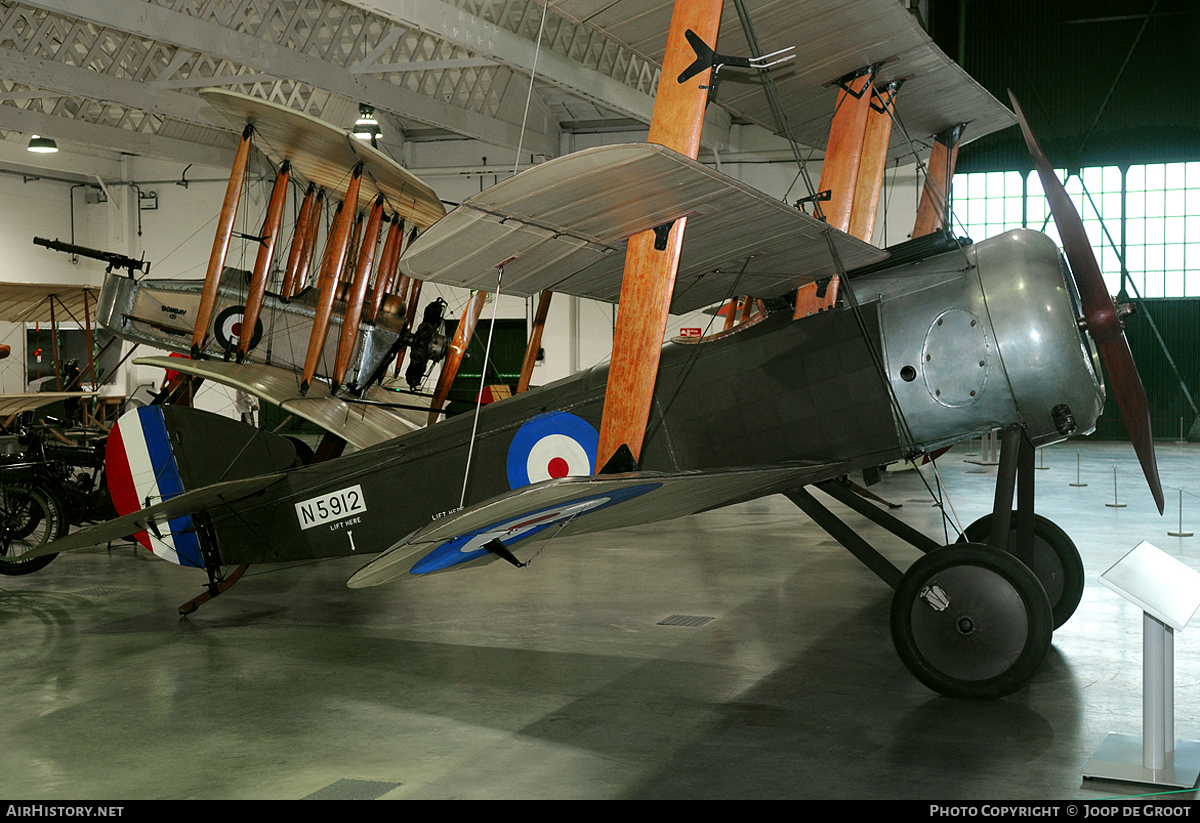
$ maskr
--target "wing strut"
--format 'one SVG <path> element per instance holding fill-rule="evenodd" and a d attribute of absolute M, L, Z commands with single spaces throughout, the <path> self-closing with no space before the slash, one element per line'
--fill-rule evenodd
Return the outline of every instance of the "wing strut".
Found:
<path fill-rule="evenodd" d="M 363 167 L 361 161 L 354 169 L 348 189 L 337 218 L 332 235 L 327 244 L 325 262 L 320 281 L 321 290 L 309 342 L 301 384 L 301 393 L 306 394 L 314 377 L 327 334 L 335 296 L 339 282 L 339 277 L 346 255 L 351 227 L 354 221 Z"/>
<path fill-rule="evenodd" d="M 433 424 L 438 420 L 442 408 L 470 341 L 486 300 L 487 293 L 481 290 L 474 293 L 463 312 L 441 371 L 431 404 L 427 424 Z M 486 362 L 482 366 L 486 371 Z"/>
<path fill-rule="evenodd" d="M 285 302 L 289 300 L 296 289 L 305 244 L 309 228 L 309 224 L 313 208 L 315 189 L 315 184 L 310 183 L 308 187 L 296 222 L 288 260 L 280 290 L 280 296 Z"/>
<path fill-rule="evenodd" d="M 965 126 L 959 125 L 943 131 L 936 136 L 920 198 L 912 237 L 916 238 L 930 234 L 945 227 L 947 221 L 949 198 L 960 139 Z"/>
<path fill-rule="evenodd" d="M 896 96 L 900 85 L 897 80 L 881 88 L 875 87 L 872 92 L 873 98 L 869 109 L 850 219 L 849 233 L 865 242 L 872 242 L 886 165 L 888 149 L 892 127 Z"/>
<path fill-rule="evenodd" d="M 532 371 L 536 361 L 548 312 L 553 294 L 551 290 L 547 289 L 541 292 L 528 343 L 516 392 L 521 393 L 527 390 L 531 381 Z"/>
<path fill-rule="evenodd" d="M 629 238 L 596 462 L 597 467 L 605 465 L 622 444 L 627 445 L 636 459 L 640 456 L 654 388 L 687 217 L 678 220 L 667 230 L 665 248 L 656 248 L 656 231 L 646 231 Z M 690 0 L 674 4 L 664 60 L 648 139 L 696 160 L 698 152 L 711 69 L 706 69 L 685 82 L 673 81 L 687 70 L 695 55 L 686 33 L 690 31 L 706 43 L 716 43 L 723 0 Z"/>
<path fill-rule="evenodd" d="M 368 322 L 375 323 L 386 296 L 391 292 L 397 270 L 404 233 L 404 222 L 398 213 L 393 216 L 393 221 L 386 238 L 374 284 L 369 298 L 366 316 Z"/>
<path fill-rule="evenodd" d="M 817 192 L 830 192 L 830 198 L 821 209 L 828 224 L 844 232 L 849 232 L 872 99 L 872 85 L 876 67 L 868 66 L 843 79 L 840 85 Z M 839 282 L 838 274 L 829 281 L 806 284 L 798 290 L 793 318 L 802 318 L 836 304 Z"/>
<path fill-rule="evenodd" d="M 219 285 L 239 204 L 241 188 L 244 180 L 253 128 L 248 124 L 243 131 L 229 180 L 210 257 L 200 303 L 196 317 L 191 348 L 191 357 L 198 360 L 207 338 L 207 331 L 215 305 Z"/>
<path fill-rule="evenodd" d="M 414 325 L 419 297 L 423 284 L 423 280 L 412 278 L 406 284 L 401 282 L 398 292 L 405 296 L 406 315 L 403 328 L 406 333 L 411 331 Z M 394 368 L 393 377 L 399 377 L 405 354 L 408 346 L 402 343 L 397 353 Z M 406 285 L 407 293 L 403 290 Z"/>
<path fill-rule="evenodd" d="M 249 351 L 254 329 L 260 314 L 281 222 L 290 172 L 290 163 L 285 160 L 276 179 L 262 231 L 262 240 L 259 248 L 243 314 L 236 361 L 241 363 Z"/>
<path fill-rule="evenodd" d="M 369 280 L 374 260 L 382 223 L 383 207 L 383 198 L 380 194 L 376 199 L 365 227 L 347 300 L 332 378 L 332 391 L 336 393 L 342 382 L 348 369 L 359 329 L 359 320 L 362 315 Z"/>

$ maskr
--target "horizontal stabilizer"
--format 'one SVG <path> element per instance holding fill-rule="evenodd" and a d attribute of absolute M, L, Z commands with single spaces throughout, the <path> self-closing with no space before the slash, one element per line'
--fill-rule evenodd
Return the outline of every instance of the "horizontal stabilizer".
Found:
<path fill-rule="evenodd" d="M 497 539 L 506 548 L 540 534 L 545 538 L 589 533 L 669 519 L 800 486 L 839 471 L 839 464 L 808 462 L 763 469 L 735 469 L 706 472 L 632 472 L 623 474 L 557 478 L 530 485 L 440 518 L 412 534 L 355 573 L 347 582 L 352 589 L 373 586 L 409 575 L 418 576 L 490 562 L 497 557 L 486 545 Z"/>
<path fill-rule="evenodd" d="M 170 521 L 183 516 L 201 514 L 215 507 L 242 499 L 254 494 L 283 478 L 284 474 L 273 474 L 228 481 L 181 494 L 168 500 L 115 519 L 75 532 L 36 550 L 20 555 L 22 561 L 43 555 L 88 548 L 131 536 L 137 532 L 165 528 Z"/>
<path fill-rule="evenodd" d="M 205 360 L 195 361 L 164 357 L 135 358 L 134 364 L 156 366 L 203 378 L 246 391 L 295 415 L 309 421 L 338 436 L 357 448 L 365 448 L 416 430 L 424 425 L 425 413 L 412 413 L 402 409 L 351 402 L 314 390 L 306 396 L 300 393 L 300 375 L 290 370 L 263 364 Z M 377 391 L 374 387 L 366 393 L 369 399 L 389 400 L 394 398 L 394 393 Z"/>
<path fill-rule="evenodd" d="M 31 411 L 53 403 L 70 399 L 90 398 L 97 396 L 97 392 L 42 392 L 38 393 L 7 394 L 0 395 L 0 418 Z"/>

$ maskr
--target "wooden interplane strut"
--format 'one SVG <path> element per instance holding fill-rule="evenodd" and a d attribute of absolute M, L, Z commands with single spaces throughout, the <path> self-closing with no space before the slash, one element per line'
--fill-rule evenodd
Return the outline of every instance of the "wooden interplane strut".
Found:
<path fill-rule="evenodd" d="M 262 231 L 260 243 L 243 313 L 238 346 L 237 361 L 242 362 L 249 351 L 254 332 L 261 310 L 280 226 L 290 173 L 290 163 L 285 161 L 276 179 Z"/>
<path fill-rule="evenodd" d="M 327 244 L 324 266 L 320 281 L 320 293 L 306 357 L 301 383 L 301 392 L 306 393 L 314 377 L 327 334 L 341 269 L 346 255 L 351 227 L 357 207 L 358 192 L 362 173 L 362 165 L 358 164 L 353 171 L 351 181 L 337 217 L 331 237 Z"/>
<path fill-rule="evenodd" d="M 682 246 L 686 217 L 669 226 L 633 235 L 628 244 L 595 468 L 600 470 L 624 443 L 636 460 L 640 455 L 658 371 L 658 364 Z M 722 7 L 722 0 L 693 0 L 674 4 L 662 71 L 647 139 L 695 159 L 698 153 L 711 73 L 709 68 L 683 82 L 677 80 L 695 60 L 695 53 L 686 36 L 689 31 L 705 43 L 716 43 Z"/>
<path fill-rule="evenodd" d="M 404 327 L 405 333 L 410 332 L 414 324 L 418 301 L 422 287 L 423 281 L 415 278 L 408 281 L 408 290 L 405 298 L 406 312 Z M 401 371 L 405 354 L 408 346 L 402 343 L 398 351 L 394 367 L 394 376 L 399 376 Z M 400 294 L 405 294 L 402 288 Z"/>
<path fill-rule="evenodd" d="M 280 289 L 281 299 L 288 302 L 296 289 L 298 277 L 312 211 L 314 206 L 315 184 L 310 183 L 307 189 L 294 227 L 293 238 L 283 280 Z"/>
<path fill-rule="evenodd" d="M 239 203 L 241 189 L 244 181 L 253 129 L 248 124 L 243 131 L 229 180 L 208 265 L 200 303 L 196 316 L 191 347 L 192 359 L 199 359 L 207 337 L 207 330 L 211 320 Z"/>
<path fill-rule="evenodd" d="M 323 189 L 318 189 L 317 196 L 309 221 L 302 253 L 296 286 L 293 294 L 311 285 L 311 269 L 325 204 L 326 195 Z"/>
<path fill-rule="evenodd" d="M 465 308 L 454 335 L 434 392 L 428 417 L 428 424 L 436 423 L 470 341 L 486 300 L 487 292 L 476 290 Z M 482 366 L 486 371 L 486 363 Z"/>
<path fill-rule="evenodd" d="M 553 292 L 547 289 L 541 292 L 532 327 L 517 387 L 515 393 L 522 393 L 529 388 L 533 369 L 536 363 Z"/>
<path fill-rule="evenodd" d="M 851 235 L 866 242 L 872 241 L 879 205 L 893 120 L 895 99 L 899 84 L 891 83 L 884 88 L 872 88 L 872 101 L 869 108 L 848 230 Z"/>
<path fill-rule="evenodd" d="M 936 136 L 920 198 L 912 236 L 916 238 L 930 234 L 946 226 L 951 188 L 959 145 L 964 127 L 960 125 L 944 131 Z"/>
<path fill-rule="evenodd" d="M 332 378 L 332 392 L 336 392 L 345 378 L 358 334 L 359 320 L 362 314 L 380 231 L 383 212 L 383 196 L 377 196 L 372 208 L 364 230 L 352 281 L 349 291 Z"/>
<path fill-rule="evenodd" d="M 380 261 L 365 313 L 366 320 L 371 323 L 375 323 L 380 309 L 386 296 L 391 292 L 397 271 L 403 238 L 404 223 L 399 215 L 394 215 L 380 257 Z"/>
<path fill-rule="evenodd" d="M 830 192 L 829 199 L 820 204 L 821 212 L 830 226 L 849 234 L 872 100 L 872 85 L 875 67 L 867 67 L 841 83 L 818 186 L 818 192 Z M 840 280 L 835 274 L 831 281 L 810 283 L 798 289 L 793 317 L 802 318 L 836 304 Z"/>

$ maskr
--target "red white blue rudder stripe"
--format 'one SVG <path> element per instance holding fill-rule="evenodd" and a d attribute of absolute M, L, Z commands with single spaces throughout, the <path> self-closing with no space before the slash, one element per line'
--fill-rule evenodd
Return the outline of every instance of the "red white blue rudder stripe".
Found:
<path fill-rule="evenodd" d="M 173 498 L 185 491 L 161 406 L 144 406 L 125 413 L 114 426 L 108 438 L 105 461 L 106 478 L 115 507 L 119 515 L 129 514 L 147 506 Z M 186 515 L 169 521 L 160 538 L 145 532 L 134 535 L 142 545 L 158 557 L 183 566 L 205 567 L 192 518 Z"/>

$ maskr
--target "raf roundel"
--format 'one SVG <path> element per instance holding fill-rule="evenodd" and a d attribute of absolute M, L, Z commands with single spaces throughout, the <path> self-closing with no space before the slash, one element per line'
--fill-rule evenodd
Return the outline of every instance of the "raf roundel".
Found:
<path fill-rule="evenodd" d="M 219 314 L 214 324 L 214 335 L 219 345 L 228 353 L 234 353 L 238 348 L 245 307 L 238 305 L 228 307 Z M 249 344 L 249 350 L 253 350 L 260 343 L 263 333 L 262 319 L 256 319 L 255 328 Z"/>
<path fill-rule="evenodd" d="M 594 472 L 599 433 L 590 423 L 575 415 L 566 412 L 556 411 L 539 415 L 529 420 L 520 427 L 510 444 L 507 457 L 507 477 L 512 489 L 554 478 L 569 476 L 588 476 Z"/>

